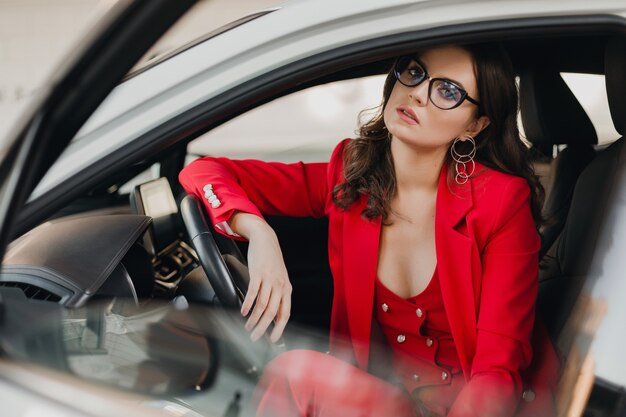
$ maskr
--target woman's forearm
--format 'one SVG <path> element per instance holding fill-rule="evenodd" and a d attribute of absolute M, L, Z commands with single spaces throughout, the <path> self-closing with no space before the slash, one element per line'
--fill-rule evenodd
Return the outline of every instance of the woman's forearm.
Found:
<path fill-rule="evenodd" d="M 233 232 L 242 237 L 249 240 L 255 236 L 271 234 L 269 235 L 275 235 L 274 231 L 264 219 L 256 215 L 238 211 L 228 220 L 228 224 Z"/>

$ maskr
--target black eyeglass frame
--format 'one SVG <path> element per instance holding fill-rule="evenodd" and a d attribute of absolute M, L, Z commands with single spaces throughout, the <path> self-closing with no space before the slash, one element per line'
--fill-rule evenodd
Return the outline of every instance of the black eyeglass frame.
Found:
<path fill-rule="evenodd" d="M 408 56 L 405 56 L 398 58 L 394 64 L 393 70 L 396 80 L 406 87 L 415 87 L 419 85 L 427 79 L 429 80 L 428 93 L 428 98 L 433 105 L 442 110 L 451 110 L 458 107 L 466 100 L 475 105 L 480 107 L 480 103 L 476 100 L 470 97 L 466 90 L 453 81 L 445 78 L 431 78 L 427 71 L 425 66 L 416 57 Z M 437 105 L 431 98 L 432 86 L 434 81 L 442 81 L 450 84 L 457 88 L 462 94 L 461 98 L 454 106 L 447 108 L 443 108 Z M 404 83 L 401 79 L 401 73 L 398 68 L 399 64 L 405 60 L 413 61 L 419 65 L 424 71 L 424 77 L 414 84 L 410 84 Z M 408 69 L 408 65 L 406 69 Z"/>

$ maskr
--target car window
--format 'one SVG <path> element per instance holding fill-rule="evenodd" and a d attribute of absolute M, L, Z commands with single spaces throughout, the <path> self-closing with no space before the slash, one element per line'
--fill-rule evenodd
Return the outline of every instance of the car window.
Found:
<path fill-rule="evenodd" d="M 357 79 L 340 81 L 309 88 L 278 99 L 250 111 L 214 129 L 191 142 L 188 148 L 189 156 L 187 163 L 198 156 L 219 155 L 234 158 L 251 158 L 272 161 L 288 162 L 303 161 L 327 161 L 335 144 L 343 138 L 356 136 L 359 114 L 363 109 L 362 118 L 367 116 L 367 109 L 373 109 L 380 103 L 384 74 Z M 595 74 L 561 73 L 562 77 L 587 113 L 597 132 L 599 145 L 605 145 L 615 141 L 620 136 L 612 124 L 606 93 L 604 76 Z M 522 122 L 518 116 L 518 123 L 522 137 L 527 145 Z"/>
<path fill-rule="evenodd" d="M 221 155 L 233 158 L 252 158 L 273 161 L 287 162 L 304 161 L 325 161 L 329 159 L 332 149 L 343 138 L 355 136 L 359 114 L 362 110 L 376 107 L 380 102 L 384 76 L 380 75 L 350 80 L 345 80 L 317 86 L 282 97 L 248 112 L 214 129 L 190 143 L 188 150 L 191 158 L 200 155 Z"/>
<path fill-rule="evenodd" d="M 145 170 L 140 173 L 125 183 L 121 185 L 118 191 L 121 194 L 128 194 L 133 191 L 136 186 L 149 181 L 154 180 L 160 177 L 160 168 L 161 164 L 157 162 L 153 164 Z"/>

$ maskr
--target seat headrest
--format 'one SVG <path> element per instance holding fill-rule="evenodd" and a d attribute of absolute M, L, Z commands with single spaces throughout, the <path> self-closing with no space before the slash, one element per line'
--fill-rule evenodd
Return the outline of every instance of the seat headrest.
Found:
<path fill-rule="evenodd" d="M 612 38 L 607 41 L 607 45 L 605 51 L 605 79 L 607 94 L 611 115 L 615 128 L 619 134 L 624 135 L 626 124 L 626 39 L 622 37 L 620 38 Z"/>
<path fill-rule="evenodd" d="M 597 144 L 598 140 L 595 129 L 588 116 L 557 70 L 543 68 L 539 69 L 525 71 L 520 74 L 520 105 L 522 121 L 527 140 L 545 154 L 552 155 L 552 146 L 556 144 Z"/>

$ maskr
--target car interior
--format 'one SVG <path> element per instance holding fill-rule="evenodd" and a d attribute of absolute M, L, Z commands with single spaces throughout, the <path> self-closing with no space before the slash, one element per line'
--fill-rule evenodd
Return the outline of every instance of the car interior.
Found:
<path fill-rule="evenodd" d="M 18 288 L 27 298 L 59 303 L 69 308 L 107 297 L 128 297 L 139 305 L 151 299 L 170 300 L 182 295 L 191 302 L 235 307 L 246 287 L 245 243 L 231 241 L 216 233 L 203 237 L 214 242 L 200 243 L 193 238 L 202 234 L 208 217 L 200 212 L 186 215 L 197 203 L 188 201 L 176 177 L 186 161 L 188 143 L 198 134 L 174 142 L 166 149 L 156 150 L 150 157 L 135 162 L 124 171 L 102 179 L 98 184 L 50 216 L 47 220 L 15 240 L 7 251 L 0 276 L 0 288 Z M 541 230 L 542 243 L 538 312 L 565 358 L 574 342 L 570 318 L 590 267 L 598 234 L 612 201 L 612 190 L 623 169 L 623 137 L 601 145 L 591 119 L 562 77 L 563 72 L 604 75 L 611 115 L 617 132 L 623 136 L 626 114 L 626 35 L 591 31 L 590 32 L 518 37 L 501 40 L 510 55 L 519 78 L 521 121 L 536 169 L 546 189 L 544 212 L 546 223 Z M 324 334 L 328 332 L 333 288 L 327 253 L 327 220 L 321 219 L 268 216 L 267 220 L 277 232 L 294 290 L 290 325 L 315 329 Z M 387 56 L 324 74 L 298 85 L 285 85 L 273 98 L 325 83 L 385 73 L 394 57 Z M 594 384 L 585 415 L 608 415 L 624 405 L 624 389 L 598 379 Z M 198 255 L 202 245 L 218 248 L 221 255 L 204 266 Z M 224 293 L 235 294 L 235 298 L 226 300 L 219 296 Z M 219 278 L 229 274 L 232 280 L 225 284 Z M 144 180 L 145 172 L 159 173 Z M 263 105 L 269 98 L 253 105 Z"/>

